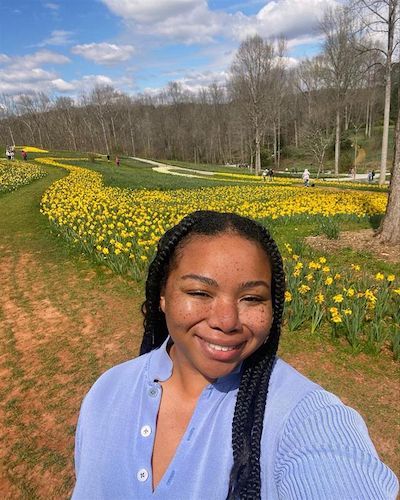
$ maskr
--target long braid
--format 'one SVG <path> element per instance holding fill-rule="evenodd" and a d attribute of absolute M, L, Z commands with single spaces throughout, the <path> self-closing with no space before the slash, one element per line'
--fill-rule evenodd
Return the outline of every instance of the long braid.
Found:
<path fill-rule="evenodd" d="M 176 226 L 166 232 L 159 242 L 157 253 L 149 268 L 148 278 L 146 284 L 146 299 L 142 307 L 144 315 L 144 333 L 140 353 L 145 353 L 160 346 L 168 336 L 168 332 L 164 315 L 159 308 L 160 294 L 165 283 L 178 247 L 182 246 L 187 237 L 193 234 L 211 235 L 231 231 L 260 244 L 270 259 L 272 271 L 272 291 L 273 321 L 266 343 L 244 361 L 237 397 L 232 425 L 233 466 L 231 471 L 227 500 L 245 499 L 257 500 L 261 498 L 260 462 L 261 450 L 261 441 L 268 390 L 279 341 L 284 303 L 285 278 L 281 256 L 275 243 L 265 228 L 251 220 L 234 214 L 225 214 L 209 211 L 198 211 L 187 216 Z"/>
<path fill-rule="evenodd" d="M 271 261 L 273 281 L 272 288 L 274 317 L 267 343 L 246 360 L 237 398 L 232 428 L 232 444 L 234 460 L 234 465 L 231 472 L 228 499 L 257 499 L 261 497 L 260 467 L 260 448 L 266 402 L 270 377 L 272 372 L 279 340 L 284 303 L 285 279 L 281 257 L 278 249 L 266 230 L 264 230 L 264 239 L 260 242 L 269 255 Z"/>
<path fill-rule="evenodd" d="M 195 222 L 193 217 L 187 216 L 177 225 L 167 231 L 159 241 L 157 253 L 150 265 L 146 282 L 146 299 L 142 306 L 142 311 L 144 315 L 144 333 L 140 350 L 140 355 L 146 353 L 162 345 L 168 334 L 164 313 L 160 309 L 160 294 L 168 273 L 172 257 L 179 243 L 187 236 Z"/>

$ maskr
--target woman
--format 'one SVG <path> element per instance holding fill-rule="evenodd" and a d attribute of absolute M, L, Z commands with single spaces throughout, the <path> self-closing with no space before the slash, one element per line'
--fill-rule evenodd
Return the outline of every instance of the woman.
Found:
<path fill-rule="evenodd" d="M 285 278 L 280 253 L 266 229 L 253 221 L 233 214 L 200 211 L 187 216 L 161 238 L 156 255 L 149 268 L 144 306 L 144 334 L 139 357 L 109 370 L 93 385 L 82 406 L 76 437 L 76 461 L 77 479 L 73 499 L 145 499 L 150 498 L 178 500 L 271 499 L 394 499 L 398 488 L 395 476 L 378 458 L 361 417 L 353 410 L 344 406 L 338 399 L 301 375 L 276 356 L 280 332 L 284 302 Z"/>

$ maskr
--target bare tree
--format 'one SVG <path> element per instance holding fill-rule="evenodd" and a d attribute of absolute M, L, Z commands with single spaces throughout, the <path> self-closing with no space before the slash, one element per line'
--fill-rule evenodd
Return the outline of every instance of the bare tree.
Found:
<path fill-rule="evenodd" d="M 399 4 L 399 0 L 354 0 L 353 5 L 359 14 L 361 25 L 361 31 L 369 35 L 370 40 L 374 43 L 374 47 L 361 45 L 361 50 L 366 51 L 378 51 L 384 56 L 385 80 L 385 89 L 384 112 L 381 155 L 380 176 L 379 183 L 383 184 L 386 178 L 389 126 L 391 99 L 393 57 L 400 43 L 399 36 L 400 13 Z M 385 46 L 382 46 L 381 41 L 383 35 L 385 38 Z"/>
<path fill-rule="evenodd" d="M 335 108 L 335 174 L 339 174 L 340 152 L 341 124 L 341 116 L 347 100 L 349 90 L 355 86 L 358 78 L 360 77 L 360 68 L 358 64 L 359 55 L 355 49 L 355 31 L 349 10 L 343 7 L 339 7 L 335 9 L 328 9 L 325 14 L 323 19 L 320 24 L 321 30 L 325 37 L 324 48 L 325 64 L 325 81 L 327 86 L 332 89 L 334 96 Z"/>
<path fill-rule="evenodd" d="M 315 123 L 309 123 L 302 129 L 301 133 L 302 143 L 308 154 L 315 162 L 318 168 L 317 174 L 317 178 L 324 173 L 324 162 L 327 150 L 332 142 L 332 135 L 327 135 L 325 130 Z"/>
<path fill-rule="evenodd" d="M 242 112 L 249 117 L 253 129 L 255 148 L 255 169 L 258 175 L 261 171 L 261 145 L 262 135 L 268 114 L 268 101 L 269 97 L 268 88 L 271 81 L 271 75 L 274 62 L 274 57 L 275 53 L 273 45 L 264 40 L 259 36 L 248 37 L 248 38 L 242 42 L 237 52 L 231 68 L 231 88 L 233 91 L 234 97 L 241 105 Z"/>

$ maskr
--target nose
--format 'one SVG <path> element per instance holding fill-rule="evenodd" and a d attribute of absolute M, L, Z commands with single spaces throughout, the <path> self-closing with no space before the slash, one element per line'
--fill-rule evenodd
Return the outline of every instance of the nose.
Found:
<path fill-rule="evenodd" d="M 208 321 L 210 328 L 226 333 L 235 333 L 241 329 L 241 321 L 240 321 L 238 305 L 236 302 L 229 300 L 221 300 L 219 301 L 215 301 L 210 311 Z"/>

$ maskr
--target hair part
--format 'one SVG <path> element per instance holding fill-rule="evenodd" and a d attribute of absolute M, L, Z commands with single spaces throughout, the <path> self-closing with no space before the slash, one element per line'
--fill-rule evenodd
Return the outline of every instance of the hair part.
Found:
<path fill-rule="evenodd" d="M 146 282 L 146 297 L 142 307 L 144 318 L 144 333 L 140 350 L 141 355 L 161 346 L 169 334 L 164 313 L 160 310 L 160 296 L 172 267 L 192 236 L 199 235 L 209 236 L 227 233 L 234 233 L 260 245 L 270 262 L 272 273 L 272 282 L 271 286 L 272 298 L 273 320 L 266 342 L 244 361 L 232 425 L 233 466 L 231 472 L 227 499 L 259 499 L 261 494 L 260 465 L 260 447 L 269 382 L 273 368 L 279 341 L 284 304 L 285 280 L 282 260 L 278 247 L 265 227 L 248 218 L 232 213 L 223 213 L 212 211 L 196 211 L 183 218 L 178 224 L 167 231 L 159 241 L 156 254 L 150 265 Z"/>

